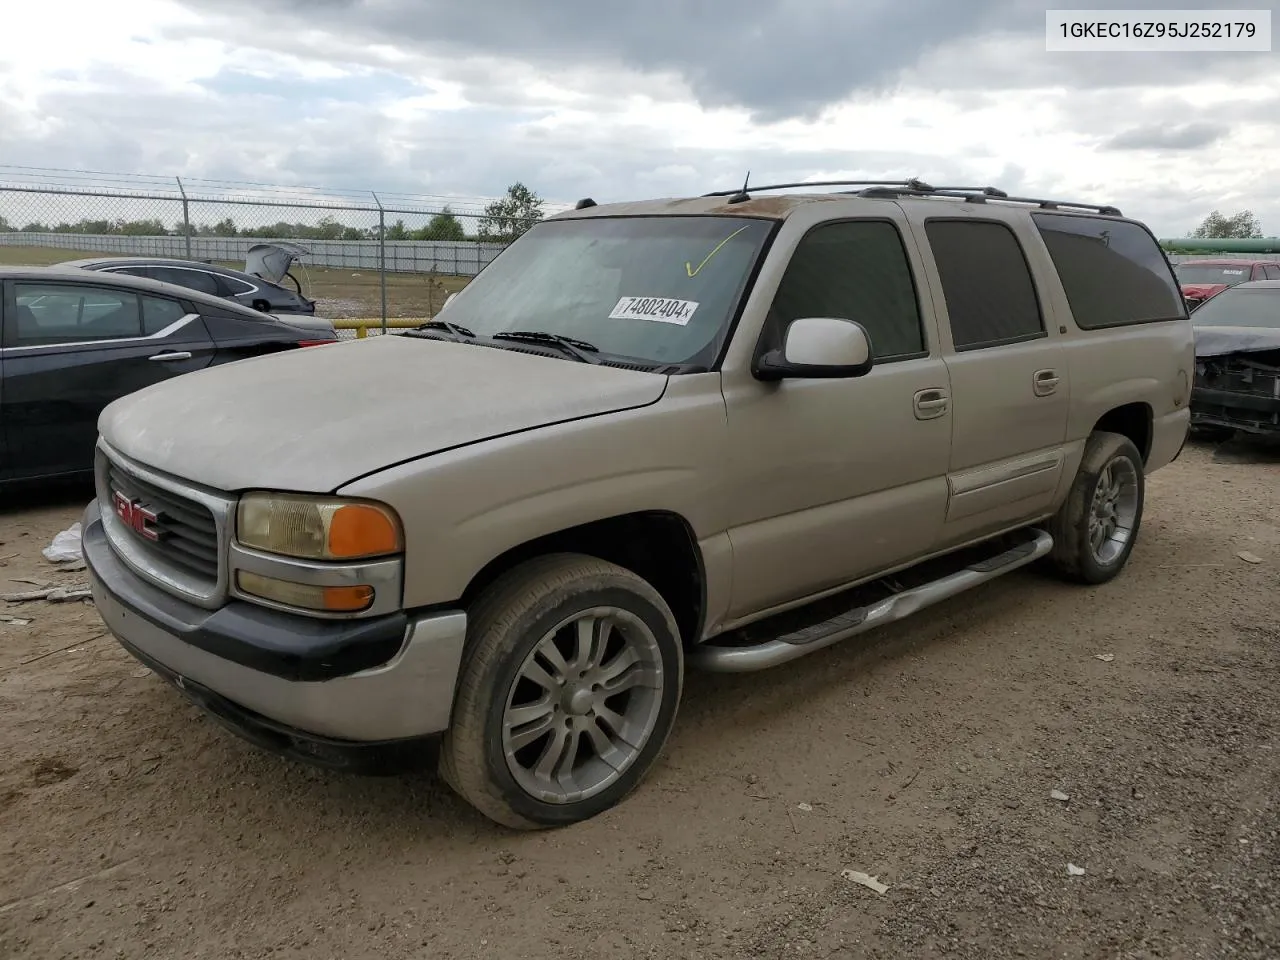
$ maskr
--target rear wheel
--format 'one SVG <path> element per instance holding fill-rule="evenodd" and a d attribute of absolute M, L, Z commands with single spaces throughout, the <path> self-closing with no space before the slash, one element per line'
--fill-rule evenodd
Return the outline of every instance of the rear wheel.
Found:
<path fill-rule="evenodd" d="M 1131 440 L 1123 435 L 1100 431 L 1090 435 L 1077 475 L 1066 500 L 1048 526 L 1055 543 L 1048 560 L 1059 574 L 1070 580 L 1090 584 L 1099 584 L 1111 580 L 1123 569 L 1134 547 L 1142 519 L 1145 490 L 1144 466 L 1141 454 Z"/>
<path fill-rule="evenodd" d="M 683 680 L 683 654 L 675 619 L 661 596 L 644 580 L 622 567 L 582 555 L 554 555 L 527 562 L 498 579 L 472 606 L 468 648 L 458 686 L 451 726 L 443 741 L 440 765 L 445 780 L 478 810 L 500 824 L 524 830 L 586 820 L 616 804 L 640 783 L 659 755 L 674 723 Z"/>

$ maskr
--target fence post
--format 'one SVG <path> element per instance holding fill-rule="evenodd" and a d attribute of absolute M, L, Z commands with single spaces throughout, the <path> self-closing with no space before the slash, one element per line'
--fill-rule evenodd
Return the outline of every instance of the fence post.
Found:
<path fill-rule="evenodd" d="M 191 236 L 192 230 L 189 215 L 189 204 L 185 189 L 180 178 L 175 176 L 182 198 L 185 250 L 186 259 L 190 260 L 192 258 L 191 247 Z"/>
<path fill-rule="evenodd" d="M 387 293 L 386 286 L 385 225 L 385 211 L 377 194 L 371 191 L 379 212 L 379 264 L 381 299 L 381 311 L 382 331 L 383 335 L 387 335 Z"/>

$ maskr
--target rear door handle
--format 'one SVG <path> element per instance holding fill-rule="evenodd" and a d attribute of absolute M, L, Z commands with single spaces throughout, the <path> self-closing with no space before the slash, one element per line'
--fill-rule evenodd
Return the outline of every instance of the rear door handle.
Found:
<path fill-rule="evenodd" d="M 949 399 L 945 391 L 935 388 L 917 391 L 914 396 L 915 415 L 917 419 L 924 420 L 936 418 L 945 415 L 949 406 Z"/>
<path fill-rule="evenodd" d="M 1060 382 L 1060 378 L 1055 370 L 1044 369 L 1035 372 L 1033 379 L 1033 388 L 1036 396 L 1049 396 L 1055 392 Z"/>
<path fill-rule="evenodd" d="M 152 361 L 165 362 L 188 360 L 192 358 L 192 353 L 185 351 L 173 351 L 169 352 L 165 352 L 151 356 L 148 359 Z"/>

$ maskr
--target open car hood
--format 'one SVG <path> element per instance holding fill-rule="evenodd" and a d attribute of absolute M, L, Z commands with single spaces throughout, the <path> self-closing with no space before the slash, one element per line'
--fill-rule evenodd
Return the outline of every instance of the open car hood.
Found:
<path fill-rule="evenodd" d="M 1194 326 L 1195 338 L 1195 353 L 1198 358 L 1221 356 L 1244 352 L 1259 352 L 1280 350 L 1280 329 L 1242 326 Z"/>

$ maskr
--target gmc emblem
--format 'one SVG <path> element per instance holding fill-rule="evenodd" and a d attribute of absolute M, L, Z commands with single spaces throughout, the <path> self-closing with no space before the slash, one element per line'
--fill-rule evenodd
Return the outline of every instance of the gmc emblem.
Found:
<path fill-rule="evenodd" d="M 123 523 L 140 536 L 149 540 L 156 541 L 160 540 L 160 532 L 154 525 L 158 518 L 157 514 L 143 505 L 140 501 L 131 499 L 119 491 L 113 491 L 112 500 L 115 513 Z"/>

